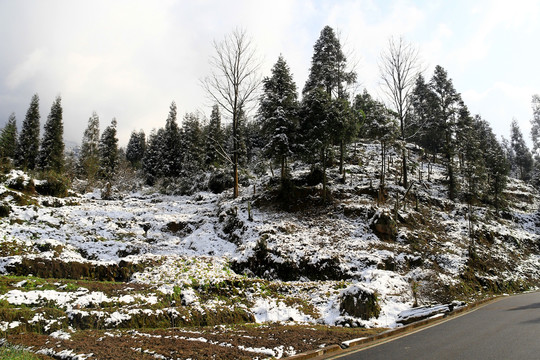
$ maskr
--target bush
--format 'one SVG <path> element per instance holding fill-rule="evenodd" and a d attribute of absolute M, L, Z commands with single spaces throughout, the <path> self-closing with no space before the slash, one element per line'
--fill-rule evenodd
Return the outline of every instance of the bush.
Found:
<path fill-rule="evenodd" d="M 35 186 L 37 192 L 41 195 L 59 197 L 64 197 L 68 196 L 68 191 L 70 187 L 70 181 L 68 177 L 62 174 L 58 174 L 54 172 L 48 172 L 43 174 L 42 178 L 43 182 L 41 182 Z"/>
<path fill-rule="evenodd" d="M 311 171 L 305 178 L 305 182 L 307 186 L 315 186 L 319 184 L 322 184 L 324 180 L 324 175 L 323 170 L 318 167 L 314 167 Z"/>
<path fill-rule="evenodd" d="M 212 174 L 208 182 L 208 186 L 209 190 L 216 194 L 218 194 L 234 186 L 234 179 L 229 173 L 223 172 L 217 172 Z"/>
<path fill-rule="evenodd" d="M 5 203 L 1 203 L 0 206 L 0 218 L 9 216 L 10 212 L 12 211 L 11 207 L 7 204 Z"/>
<path fill-rule="evenodd" d="M 22 348 L 5 343 L 0 346 L 0 358 L 7 360 L 34 360 L 40 359 L 32 353 L 27 351 Z"/>
<path fill-rule="evenodd" d="M 18 176 L 17 178 L 9 180 L 7 183 L 7 187 L 11 189 L 23 192 L 27 194 L 34 194 L 35 192 L 35 187 L 34 182 L 31 178 L 28 182 L 22 176 Z"/>

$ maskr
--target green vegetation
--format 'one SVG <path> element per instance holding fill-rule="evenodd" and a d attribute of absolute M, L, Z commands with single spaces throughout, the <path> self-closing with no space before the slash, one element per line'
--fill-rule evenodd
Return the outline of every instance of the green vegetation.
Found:
<path fill-rule="evenodd" d="M 5 345 L 0 346 L 0 359 L 7 360 L 39 360 L 38 356 L 28 351 L 27 351 L 20 347 L 7 344 L 3 344 Z"/>

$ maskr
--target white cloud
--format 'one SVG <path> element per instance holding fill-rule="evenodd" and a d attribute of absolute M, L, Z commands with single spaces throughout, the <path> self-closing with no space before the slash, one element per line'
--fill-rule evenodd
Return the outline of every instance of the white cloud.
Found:
<path fill-rule="evenodd" d="M 185 1 L 164 0 L 157 2 L 138 0 L 53 1 L 0 2 L 0 32 L 7 34 L 0 44 L 0 100 L 0 122 L 12 112 L 24 113 L 32 94 L 37 91 L 46 106 L 60 92 L 62 96 L 65 115 L 66 139 L 79 141 L 93 109 L 99 113 L 103 127 L 113 117 L 118 117 L 120 144 L 126 144 L 131 130 L 143 128 L 148 134 L 152 128 L 164 126 L 170 104 L 174 99 L 178 106 L 180 119 L 184 113 L 198 110 L 208 113 L 211 108 L 198 81 L 210 72 L 209 57 L 213 52 L 212 40 L 219 40 L 235 27 L 244 27 L 252 37 L 263 59 L 262 75 L 267 76 L 280 53 L 286 58 L 300 92 L 307 78 L 314 44 L 324 26 L 329 25 L 339 32 L 350 63 L 357 63 L 358 80 L 373 94 L 378 96 L 379 73 L 377 62 L 381 51 L 385 50 L 389 36 L 401 36 L 419 46 L 421 57 L 430 65 L 440 64 L 448 70 L 459 92 L 467 88 L 465 99 L 471 102 L 470 109 L 488 115 L 486 119 L 497 118 L 490 111 L 500 105 L 513 112 L 516 106 L 529 108 L 530 93 L 526 97 L 527 104 L 513 96 L 520 90 L 501 90 L 510 86 L 520 87 L 523 94 L 540 81 L 533 71 L 524 76 L 522 69 L 506 58 L 507 64 L 498 66 L 505 71 L 496 73 L 486 68 L 487 58 L 494 68 L 503 60 L 492 56 L 491 51 L 500 40 L 495 34 L 502 30 L 531 36 L 522 40 L 527 47 L 525 56 L 518 47 L 509 56 L 538 59 L 540 55 L 532 45 L 533 33 L 538 31 L 539 1 L 492 2 L 484 0 L 474 14 L 467 1 L 453 3 L 433 2 L 354 0 L 330 1 L 323 0 L 271 1 L 236 0 L 231 2 L 213 0 Z M 491 104 L 494 94 L 499 94 L 496 104 Z M 448 9 L 455 7 L 455 15 L 448 15 Z M 495 87 L 496 81 L 509 86 Z M 525 117 L 516 112 L 518 119 Z"/>
<path fill-rule="evenodd" d="M 36 49 L 26 57 L 26 59 L 17 66 L 11 71 L 7 77 L 6 81 L 6 85 L 11 89 L 13 89 L 28 81 L 34 77 L 38 71 L 42 69 L 45 56 L 45 52 L 41 49 Z"/>
<path fill-rule="evenodd" d="M 460 65 L 463 68 L 474 62 L 478 62 L 486 58 L 489 54 L 493 46 L 497 45 L 498 36 L 504 34 L 504 31 L 517 31 L 521 32 L 525 31 L 529 32 L 538 27 L 536 24 L 539 18 L 540 8 L 540 3 L 535 0 L 518 0 L 510 2 L 505 0 L 490 1 L 485 2 L 480 6 L 473 7 L 465 17 L 470 16 L 470 21 L 474 21 L 474 25 L 475 32 L 469 35 L 467 42 L 452 55 L 457 58 Z"/>
<path fill-rule="evenodd" d="M 507 139 L 510 129 L 510 123 L 515 117 L 527 141 L 529 142 L 530 120 L 532 118 L 531 101 L 532 96 L 535 92 L 534 88 L 528 85 L 519 85 L 502 82 L 495 82 L 492 87 L 481 91 L 471 89 L 463 92 L 462 96 L 472 113 L 480 113 L 482 117 L 489 121 L 497 134 L 505 136 Z"/>

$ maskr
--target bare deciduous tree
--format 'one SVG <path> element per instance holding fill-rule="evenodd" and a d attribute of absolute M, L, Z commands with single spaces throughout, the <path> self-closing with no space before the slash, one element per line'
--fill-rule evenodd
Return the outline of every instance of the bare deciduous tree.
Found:
<path fill-rule="evenodd" d="M 247 110 L 250 102 L 256 99 L 256 92 L 261 82 L 259 73 L 260 61 L 257 56 L 255 47 L 245 30 L 237 29 L 226 35 L 221 42 L 214 42 L 215 55 L 211 57 L 210 62 L 213 67 L 213 72 L 200 82 L 212 100 L 216 102 L 232 119 L 233 141 L 233 156 L 228 160 L 233 164 L 234 174 L 234 189 L 233 196 L 238 198 L 238 128 L 239 118 L 242 112 Z"/>
<path fill-rule="evenodd" d="M 379 65 L 384 90 L 391 104 L 398 117 L 400 124 L 400 136 L 403 143 L 405 142 L 405 130 L 411 107 L 411 94 L 414 87 L 416 78 L 420 72 L 420 68 L 418 52 L 417 48 L 400 37 L 397 41 L 393 37 L 389 41 L 389 46 L 387 50 L 381 54 Z M 402 155 L 402 167 L 403 183 L 404 187 L 408 187 L 406 156 L 405 148 L 403 148 Z"/>

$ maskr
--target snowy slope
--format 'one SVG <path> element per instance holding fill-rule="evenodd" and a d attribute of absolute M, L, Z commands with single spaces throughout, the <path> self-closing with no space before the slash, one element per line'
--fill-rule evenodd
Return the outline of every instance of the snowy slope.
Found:
<path fill-rule="evenodd" d="M 117 194 L 116 200 L 102 200 L 98 189 L 90 193 L 59 199 L 28 194 L 9 187 L 17 177 L 29 182 L 29 178 L 21 172 L 10 172 L 0 188 L 0 201 L 11 208 L 10 215 L 0 219 L 0 271 L 5 274 L 23 271 L 16 265 L 49 260 L 46 264 L 69 263 L 88 264 L 92 267 L 137 264 L 130 275 L 130 283 L 151 286 L 144 298 L 129 289 L 116 296 L 85 290 L 67 292 L 60 286 L 47 290 L 9 288 L 0 298 L 13 305 L 53 302 L 70 314 L 85 311 L 103 319 L 104 323 L 111 326 L 127 321 L 137 312 L 173 312 L 178 310 L 171 304 L 158 309 L 153 302 L 160 304 L 177 291 L 181 292 L 182 306 L 203 311 L 216 311 L 221 308 L 244 309 L 258 322 L 288 321 L 375 327 L 394 327 L 400 313 L 411 308 L 414 302 L 424 305 L 474 299 L 493 291 L 513 291 L 535 286 L 540 278 L 540 264 L 537 208 L 540 204 L 538 193 L 531 187 L 512 179 L 507 194 L 513 202 L 502 217 L 496 217 L 492 208 L 474 207 L 475 244 L 472 253 L 467 205 L 447 200 L 443 183 L 445 169 L 435 164 L 430 181 L 418 182 L 413 191 L 419 200 L 418 208 L 413 200 L 402 201 L 396 213 L 395 199 L 403 196 L 406 190 L 394 184 L 395 168 L 389 169 L 387 201 L 378 204 L 371 194 L 378 186 L 378 145 L 366 144 L 359 147 L 360 165 L 347 165 L 348 180 L 342 185 L 334 171 L 329 173 L 333 201 L 328 205 L 286 212 L 267 201 L 270 193 L 268 176 L 256 180 L 253 186 L 241 188 L 240 198 L 232 200 L 230 191 L 220 194 L 202 192 L 189 196 L 163 196 L 148 187 L 129 194 Z M 346 295 L 359 289 L 367 294 L 375 294 L 381 311 L 378 316 L 367 319 L 347 314 L 341 307 Z M 383 216 L 396 218 L 396 239 L 381 239 L 373 230 L 374 223 Z M 217 289 L 231 283 L 242 284 L 243 288 L 234 292 L 238 305 L 219 297 L 206 296 L 205 289 Z M 301 178 L 309 169 L 296 163 L 293 173 L 294 178 Z M 96 313 L 100 303 L 116 309 L 105 313 Z M 416 158 L 417 167 L 427 174 L 427 167 Z M 2 329 L 14 327 L 13 323 L 2 323 Z"/>

